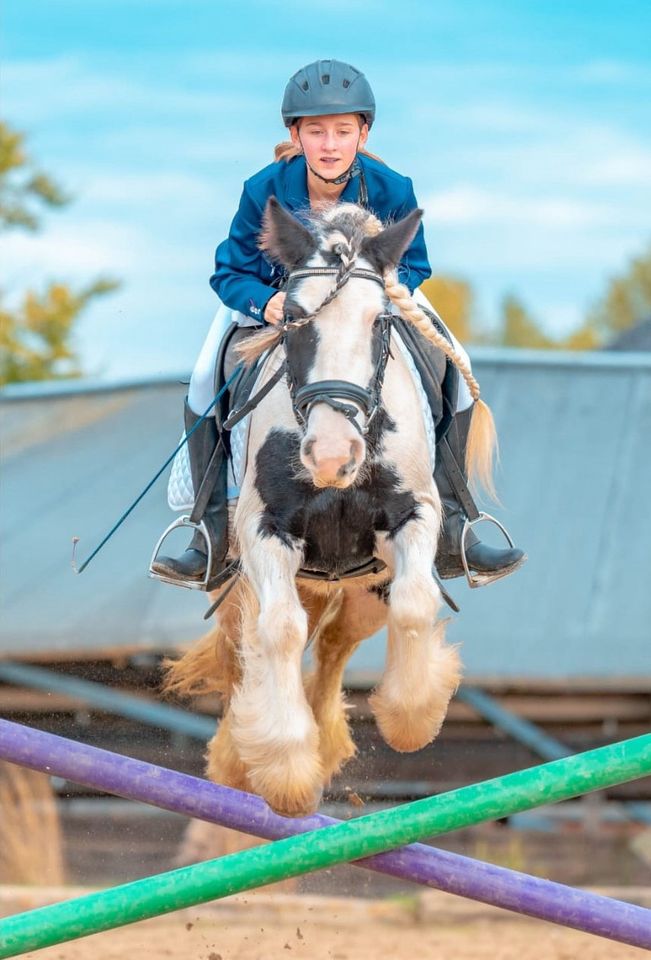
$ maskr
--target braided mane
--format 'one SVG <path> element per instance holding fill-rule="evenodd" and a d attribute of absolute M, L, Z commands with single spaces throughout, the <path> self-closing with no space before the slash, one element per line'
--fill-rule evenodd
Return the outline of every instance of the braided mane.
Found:
<path fill-rule="evenodd" d="M 480 398 L 480 387 L 465 359 L 435 327 L 413 298 L 407 287 L 398 282 L 396 269 L 384 272 L 385 291 L 390 300 L 397 307 L 402 318 L 411 323 L 423 337 L 439 349 L 453 362 L 466 382 L 474 402 L 473 414 L 467 443 L 466 464 L 469 474 L 494 498 L 495 492 L 492 475 L 494 454 L 496 447 L 496 432 L 491 410 Z M 344 271 L 352 268 L 366 238 L 378 235 L 384 228 L 382 222 L 371 212 L 355 204 L 334 204 L 324 210 L 313 212 L 308 218 L 313 230 L 320 240 L 320 251 L 325 258 L 341 264 Z M 240 356 L 248 363 L 254 362 L 261 354 L 277 345 L 283 334 L 283 327 L 269 327 L 244 341 L 237 348 Z"/>

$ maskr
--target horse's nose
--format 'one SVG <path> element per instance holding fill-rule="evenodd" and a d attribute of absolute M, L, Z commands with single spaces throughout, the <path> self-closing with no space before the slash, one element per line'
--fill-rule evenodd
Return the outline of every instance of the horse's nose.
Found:
<path fill-rule="evenodd" d="M 364 443 L 361 438 L 343 439 L 337 444 L 319 442 L 315 436 L 308 436 L 303 441 L 301 448 L 301 459 L 305 467 L 310 471 L 316 484 L 320 486 L 348 486 L 354 479 L 364 456 Z"/>

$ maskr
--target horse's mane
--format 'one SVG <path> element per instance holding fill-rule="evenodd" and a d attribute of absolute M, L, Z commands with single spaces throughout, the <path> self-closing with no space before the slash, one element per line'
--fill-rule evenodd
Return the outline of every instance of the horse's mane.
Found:
<path fill-rule="evenodd" d="M 352 203 L 334 204 L 326 209 L 305 211 L 302 218 L 321 242 L 322 247 L 332 237 L 347 249 L 341 251 L 348 260 L 353 260 L 360 253 L 363 240 L 368 237 L 377 235 L 383 228 L 381 221 L 367 209 Z M 282 327 L 270 326 L 241 342 L 237 348 L 237 352 L 247 365 L 254 363 L 262 354 L 276 346 L 282 337 Z M 263 231 L 262 238 L 263 248 L 265 235 Z"/>
<path fill-rule="evenodd" d="M 491 410 L 480 398 L 480 389 L 468 363 L 444 335 L 439 332 L 414 300 L 408 288 L 399 282 L 395 270 L 387 270 L 384 275 L 386 293 L 403 318 L 414 325 L 425 338 L 444 353 L 455 365 L 463 377 L 475 402 L 468 440 L 466 458 L 467 473 L 492 496 L 496 498 L 492 474 L 493 461 L 496 448 L 496 433 Z M 324 248 L 335 235 L 339 250 L 343 266 L 351 265 L 359 253 L 364 239 L 376 235 L 384 229 L 382 222 L 368 210 L 355 204 L 334 204 L 320 211 L 310 211 L 307 219 Z M 275 347 L 284 335 L 282 327 L 272 326 L 242 342 L 238 347 L 238 353 L 247 364 L 253 363 L 265 352 Z"/>

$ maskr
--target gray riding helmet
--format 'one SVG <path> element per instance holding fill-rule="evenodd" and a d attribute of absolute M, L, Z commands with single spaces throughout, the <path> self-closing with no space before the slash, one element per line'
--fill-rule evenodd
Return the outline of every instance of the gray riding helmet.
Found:
<path fill-rule="evenodd" d="M 375 118 L 375 100 L 370 86 L 364 74 L 349 64 L 336 60 L 319 60 L 302 68 L 290 78 L 285 90 L 281 110 L 284 123 L 289 128 L 299 117 L 354 113 L 363 114 L 370 130 Z"/>

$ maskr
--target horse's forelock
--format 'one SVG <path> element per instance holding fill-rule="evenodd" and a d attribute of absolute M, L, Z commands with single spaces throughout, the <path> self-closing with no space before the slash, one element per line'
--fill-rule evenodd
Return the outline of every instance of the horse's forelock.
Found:
<path fill-rule="evenodd" d="M 377 220 L 369 211 L 355 204 L 346 203 L 333 205 L 312 215 L 311 222 L 319 241 L 319 245 L 314 258 L 321 254 L 326 264 L 331 264 L 333 252 L 337 246 L 345 246 L 347 255 L 354 257 L 360 252 L 363 240 L 376 232 Z"/>

